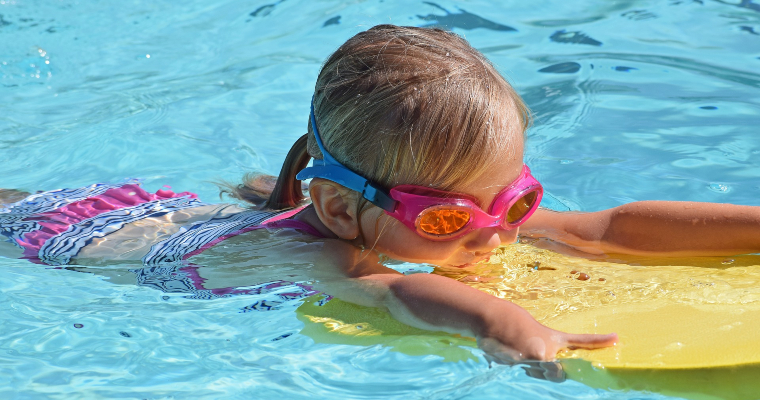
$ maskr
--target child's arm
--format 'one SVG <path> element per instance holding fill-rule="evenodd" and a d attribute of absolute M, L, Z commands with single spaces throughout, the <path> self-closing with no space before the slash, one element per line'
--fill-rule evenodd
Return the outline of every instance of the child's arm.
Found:
<path fill-rule="evenodd" d="M 589 253 L 612 253 L 642 255 L 687 256 L 704 256 L 727 255 L 760 252 L 760 207 L 744 206 L 725 204 L 692 202 L 642 201 L 627 204 L 607 210 L 587 213 L 571 212 L 558 212 L 540 209 L 520 228 L 520 235 L 547 238 Z"/>
<path fill-rule="evenodd" d="M 480 347 L 491 355 L 505 362 L 524 360 L 553 360 L 559 350 L 567 348 L 600 348 L 614 345 L 617 340 L 617 335 L 569 334 L 553 330 L 540 324 L 526 311 L 513 303 L 490 295 L 452 279 L 432 274 L 403 275 L 380 264 L 374 252 L 351 253 L 350 245 L 336 241 L 327 241 L 323 253 L 324 267 L 331 269 L 340 264 L 349 268 L 340 268 L 343 279 L 320 279 L 321 285 L 326 292 L 343 300 L 358 304 L 386 309 L 396 319 L 409 325 L 424 329 L 458 333 L 477 338 Z"/>

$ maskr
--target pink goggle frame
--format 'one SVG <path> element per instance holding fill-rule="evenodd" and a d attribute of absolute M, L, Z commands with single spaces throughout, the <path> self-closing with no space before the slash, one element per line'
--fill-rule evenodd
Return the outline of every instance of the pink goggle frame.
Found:
<path fill-rule="evenodd" d="M 520 176 L 511 184 L 497 195 L 489 208 L 488 213 L 481 209 L 476 198 L 465 194 L 443 191 L 412 185 L 402 185 L 390 189 L 390 197 L 397 202 L 394 211 L 385 211 L 390 216 L 398 220 L 424 238 L 434 240 L 451 240 L 461 236 L 475 229 L 490 227 L 500 227 L 507 230 L 516 228 L 523 223 L 536 211 L 543 196 L 543 189 L 540 183 L 532 176 L 529 168 L 524 165 Z"/>

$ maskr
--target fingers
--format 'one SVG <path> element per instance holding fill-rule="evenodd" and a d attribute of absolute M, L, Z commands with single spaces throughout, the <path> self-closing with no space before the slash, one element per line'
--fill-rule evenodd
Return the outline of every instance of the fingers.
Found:
<path fill-rule="evenodd" d="M 594 334 L 568 334 L 565 338 L 567 348 L 572 349 L 582 348 L 585 349 L 595 349 L 613 346 L 618 343 L 619 338 L 616 333 L 604 334 L 606 335 Z"/>
<path fill-rule="evenodd" d="M 572 334 L 561 333 L 548 337 L 535 336 L 521 342 L 516 348 L 506 345 L 495 339 L 485 338 L 478 340 L 479 347 L 485 351 L 491 361 L 504 364 L 513 365 L 517 363 L 549 361 L 554 360 L 558 351 L 564 348 L 571 349 L 595 349 L 613 346 L 619 341 L 616 333 L 602 335 L 598 334 Z M 554 381 L 563 379 L 558 372 L 545 369 L 541 370 L 548 373 L 543 379 Z M 535 367 L 525 371 L 531 376 L 540 374 Z"/>
<path fill-rule="evenodd" d="M 479 342 L 482 349 L 486 351 L 485 358 L 490 362 L 512 366 L 519 365 L 524 369 L 527 375 L 533 378 L 559 383 L 566 381 L 566 376 L 561 364 L 557 362 L 531 359 L 525 359 L 523 354 L 504 346 L 492 339 L 486 339 Z"/>
<path fill-rule="evenodd" d="M 502 364 L 512 365 L 523 358 L 522 354 L 518 351 L 510 347 L 504 345 L 497 340 L 490 338 L 479 339 L 478 342 L 479 347 L 488 354 L 492 361 Z"/>
<path fill-rule="evenodd" d="M 526 361 L 520 363 L 528 376 L 538 379 L 546 380 L 551 382 L 560 383 L 567 379 L 561 364 L 557 362 Z"/>

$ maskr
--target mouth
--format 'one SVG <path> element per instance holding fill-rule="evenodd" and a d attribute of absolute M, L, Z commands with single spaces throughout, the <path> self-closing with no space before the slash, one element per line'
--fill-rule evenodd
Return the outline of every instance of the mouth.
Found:
<path fill-rule="evenodd" d="M 462 253 L 469 258 L 469 262 L 457 265 L 452 265 L 453 267 L 458 268 L 465 268 L 489 259 L 493 253 L 490 252 L 476 252 L 472 253 Z"/>
<path fill-rule="evenodd" d="M 489 260 L 493 254 L 492 252 L 477 252 L 473 254 L 474 258 L 474 262 L 473 260 L 472 263 L 476 263 L 484 261 Z"/>

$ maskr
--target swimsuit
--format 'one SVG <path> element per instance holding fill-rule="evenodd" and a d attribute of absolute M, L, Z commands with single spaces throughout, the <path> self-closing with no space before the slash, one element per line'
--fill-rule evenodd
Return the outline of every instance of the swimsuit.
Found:
<path fill-rule="evenodd" d="M 159 217 L 175 211 L 211 205 L 197 200 L 197 195 L 188 192 L 178 193 L 163 189 L 154 194 L 146 192 L 134 180 L 120 185 L 98 184 L 76 189 L 64 189 L 38 193 L 0 209 L 0 234 L 25 252 L 23 257 L 34 262 L 52 265 L 66 265 L 84 247 L 94 239 L 104 237 L 119 230 L 127 224 L 151 217 Z M 242 212 L 220 216 L 212 216 L 207 220 L 183 227 L 168 238 L 153 244 L 150 250 L 142 259 L 143 265 L 154 266 L 182 261 L 226 239 L 252 230 L 264 228 L 286 228 L 297 229 L 314 236 L 321 236 L 313 227 L 300 221 L 286 220 L 304 208 L 282 211 L 246 210 Z"/>
<path fill-rule="evenodd" d="M 102 238 L 119 230 L 128 224 L 147 218 L 163 216 L 171 212 L 211 205 L 198 200 L 197 195 L 189 192 L 177 193 L 164 189 L 151 194 L 141 188 L 136 180 L 119 184 L 97 184 L 75 189 L 62 189 L 38 193 L 0 209 L 0 240 L 5 239 L 23 250 L 24 258 L 36 263 L 57 266 L 67 265 L 86 246 L 97 238 Z M 227 239 L 256 229 L 269 228 L 295 229 L 316 237 L 323 237 L 315 228 L 303 222 L 289 219 L 305 207 L 282 211 L 247 210 L 230 214 L 210 214 L 208 219 L 183 226 L 174 234 L 153 244 L 142 260 L 143 268 L 129 270 L 136 274 L 138 286 L 151 286 L 166 292 L 190 294 L 191 298 L 213 298 L 241 294 L 261 294 L 283 288 L 291 291 L 278 294 L 278 298 L 284 300 L 303 297 L 318 293 L 309 287 L 284 281 L 269 282 L 242 290 L 235 288 L 207 289 L 203 287 L 204 279 L 197 274 L 198 267 L 188 263 L 187 259 Z M 273 301 L 263 302 L 262 309 L 273 308 Z"/>

